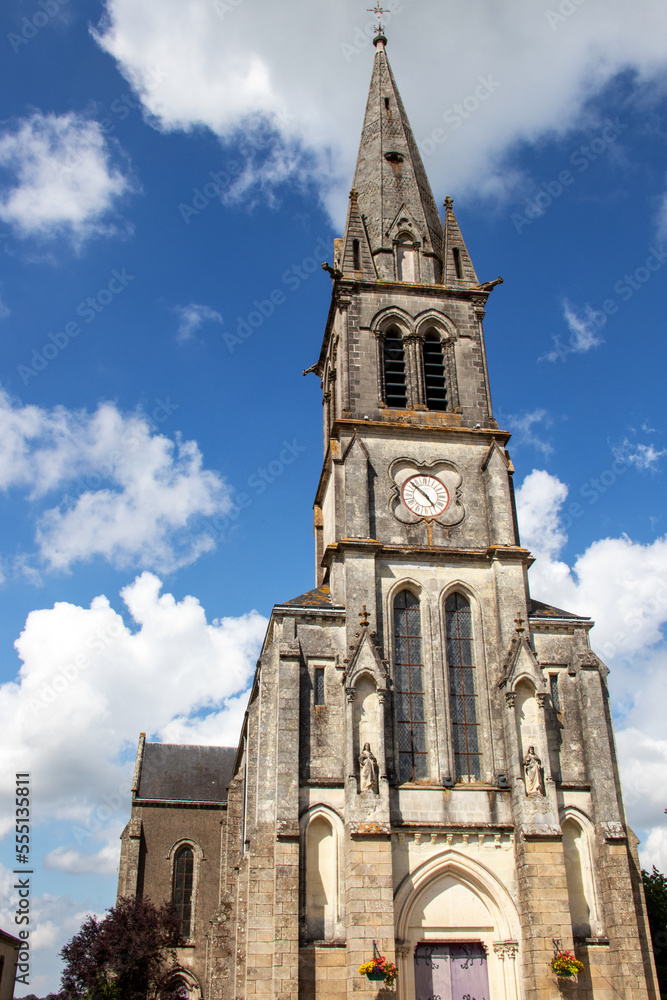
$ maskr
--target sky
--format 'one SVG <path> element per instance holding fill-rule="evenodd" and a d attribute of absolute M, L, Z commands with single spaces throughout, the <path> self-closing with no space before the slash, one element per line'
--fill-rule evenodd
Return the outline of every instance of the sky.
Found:
<path fill-rule="evenodd" d="M 271 607 L 315 586 L 311 510 L 322 456 L 321 395 L 317 377 L 301 375 L 317 359 L 330 298 L 330 280 L 321 268 L 341 232 L 372 67 L 374 19 L 363 4 L 346 0 L 5 0 L 0 11 L 0 600 L 0 927 L 15 931 L 14 774 L 29 771 L 32 797 L 31 974 L 16 996 L 58 988 L 61 949 L 88 912 L 101 913 L 114 902 L 121 831 L 129 815 L 129 789 L 138 734 L 169 742 L 235 744 L 250 680 Z M 510 432 L 523 543 L 538 557 L 529 574 L 532 596 L 595 619 L 592 644 L 611 672 L 608 678 L 629 821 L 639 836 L 642 864 L 667 871 L 665 698 L 667 570 L 664 286 L 667 275 L 667 7 L 658 0 L 396 0 L 385 0 L 388 52 L 438 204 L 449 194 L 481 281 L 504 277 L 488 301 L 485 333 L 496 418 Z"/>

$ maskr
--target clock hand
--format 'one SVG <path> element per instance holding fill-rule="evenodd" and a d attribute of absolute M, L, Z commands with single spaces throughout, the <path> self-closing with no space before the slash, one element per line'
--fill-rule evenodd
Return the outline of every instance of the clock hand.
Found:
<path fill-rule="evenodd" d="M 433 506 L 434 502 L 419 486 L 415 486 L 415 492 L 419 493 L 424 497 L 426 501 L 429 506 Z"/>

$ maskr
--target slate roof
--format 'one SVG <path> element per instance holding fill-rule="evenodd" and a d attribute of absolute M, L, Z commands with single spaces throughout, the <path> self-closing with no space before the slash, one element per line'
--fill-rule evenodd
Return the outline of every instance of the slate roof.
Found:
<path fill-rule="evenodd" d="M 529 615 L 531 618 L 544 619 L 549 619 L 553 618 L 589 621 L 590 617 L 574 614 L 536 600 L 531 598 L 529 604 Z"/>
<path fill-rule="evenodd" d="M 325 584 L 296 597 L 277 606 L 282 607 L 309 608 L 324 608 L 329 609 L 344 610 L 344 607 L 339 605 L 333 606 L 330 591 L 329 584 Z"/>
<path fill-rule="evenodd" d="M 233 777 L 237 748 L 149 743 L 145 743 L 137 797 L 144 799 L 178 801 L 227 802 L 227 787 Z"/>

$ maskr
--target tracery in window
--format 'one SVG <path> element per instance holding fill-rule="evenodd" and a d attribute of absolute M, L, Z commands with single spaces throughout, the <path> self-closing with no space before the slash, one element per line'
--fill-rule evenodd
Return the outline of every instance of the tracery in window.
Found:
<path fill-rule="evenodd" d="M 185 939 L 190 938 L 192 933 L 192 902 L 194 871 L 194 855 L 191 847 L 186 845 L 179 849 L 174 860 L 172 898 L 180 924 L 180 936 Z"/>
<path fill-rule="evenodd" d="M 443 411 L 447 409 L 447 395 L 444 356 L 442 342 L 437 332 L 431 332 L 426 335 L 423 344 L 423 355 L 426 405 L 432 410 Z"/>
<path fill-rule="evenodd" d="M 406 408 L 407 404 L 407 390 L 404 347 L 400 332 L 397 327 L 391 327 L 385 335 L 383 349 L 385 396 L 385 402 L 388 407 Z"/>
<path fill-rule="evenodd" d="M 399 778 L 401 782 L 423 780 L 427 777 L 426 722 L 424 712 L 424 699 L 420 608 L 418 599 L 407 589 L 399 593 L 394 602 L 394 643 L 397 728 L 399 763 Z"/>
<path fill-rule="evenodd" d="M 446 635 L 446 651 L 448 668 L 451 717 L 456 779 L 464 781 L 478 781 L 481 777 L 481 761 L 472 629 L 472 618 L 470 604 L 464 596 L 456 592 L 447 597 L 445 605 Z"/>

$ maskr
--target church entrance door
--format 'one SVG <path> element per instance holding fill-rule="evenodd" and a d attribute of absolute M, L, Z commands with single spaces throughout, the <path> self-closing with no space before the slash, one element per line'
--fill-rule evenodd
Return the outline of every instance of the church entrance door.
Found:
<path fill-rule="evenodd" d="M 480 943 L 432 943 L 418 945 L 415 954 L 415 1000 L 489 1000 L 489 993 L 486 952 Z"/>

